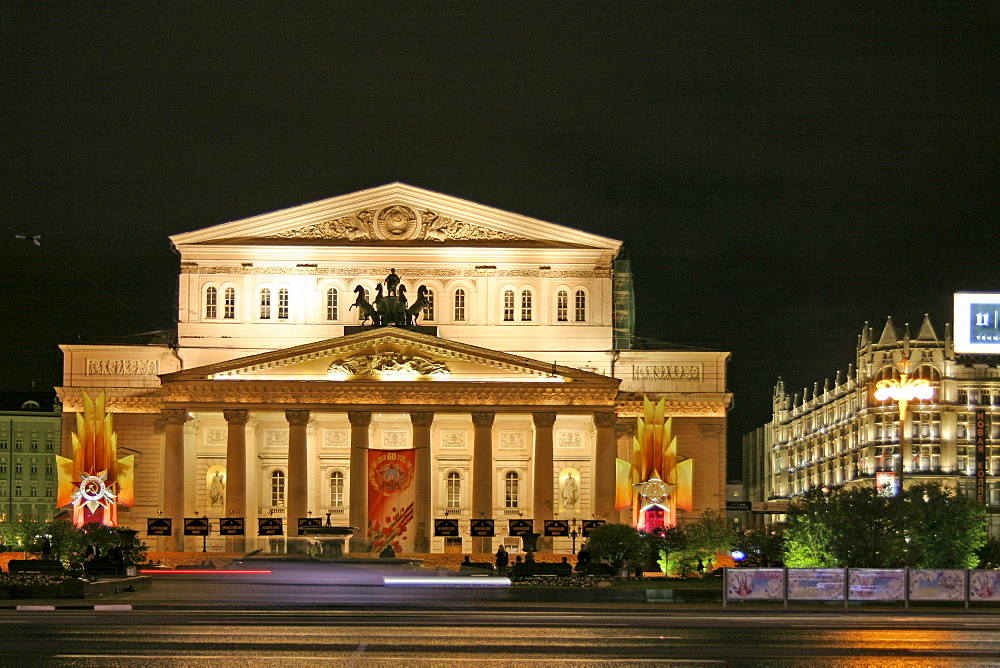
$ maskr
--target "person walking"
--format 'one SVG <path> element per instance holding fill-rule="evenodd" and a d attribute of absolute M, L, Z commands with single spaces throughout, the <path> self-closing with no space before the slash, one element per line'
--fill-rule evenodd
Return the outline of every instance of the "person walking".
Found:
<path fill-rule="evenodd" d="M 501 544 L 496 552 L 495 559 L 496 568 L 499 576 L 505 576 L 507 566 L 509 562 L 509 555 L 502 544 Z"/>

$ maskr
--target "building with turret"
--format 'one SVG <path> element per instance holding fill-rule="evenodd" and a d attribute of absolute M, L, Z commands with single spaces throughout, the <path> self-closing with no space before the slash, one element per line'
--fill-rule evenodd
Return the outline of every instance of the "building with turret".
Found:
<path fill-rule="evenodd" d="M 813 489 L 863 485 L 892 490 L 901 457 L 904 487 L 920 482 L 937 482 L 963 491 L 1000 513 L 1000 355 L 957 354 L 949 325 L 940 337 L 927 315 L 914 335 L 907 325 L 900 330 L 889 318 L 879 335 L 866 323 L 858 340 L 856 360 L 848 366 L 846 373 L 791 394 L 780 378 L 773 393 L 773 420 L 743 437 L 744 480 L 749 500 L 761 503 L 793 499 Z M 881 400 L 875 396 L 879 381 L 922 380 L 934 391 L 931 398 L 910 401 L 901 447 L 899 403 L 891 398 Z M 757 513 L 750 520 L 761 525 L 782 520 L 782 515 Z M 985 446 L 976 460 L 977 419 Z M 991 515 L 991 534 L 1000 535 L 1000 515 Z"/>

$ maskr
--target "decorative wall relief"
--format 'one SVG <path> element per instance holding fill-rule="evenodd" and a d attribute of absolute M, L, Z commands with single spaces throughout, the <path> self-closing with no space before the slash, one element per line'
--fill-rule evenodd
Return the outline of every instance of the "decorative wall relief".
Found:
<path fill-rule="evenodd" d="M 327 448 L 343 448 L 348 446 L 349 442 L 348 432 L 345 430 L 336 430 L 328 429 L 324 431 L 323 446 Z"/>
<path fill-rule="evenodd" d="M 500 432 L 500 449 L 509 450 L 523 450 L 525 441 L 523 432 Z"/>
<path fill-rule="evenodd" d="M 583 445 L 583 436 L 582 432 L 576 431 L 564 431 L 559 433 L 557 443 L 559 448 L 581 448 Z"/>
<path fill-rule="evenodd" d="M 208 445 L 223 445 L 227 443 L 227 428 L 207 428 L 205 431 L 205 443 Z"/>
<path fill-rule="evenodd" d="M 441 433 L 441 447 L 447 449 L 464 449 L 466 446 L 466 433 L 461 431 L 445 431 Z"/>
<path fill-rule="evenodd" d="M 409 432 L 400 430 L 401 431 L 383 431 L 383 437 L 382 439 L 383 447 L 397 449 L 409 447 Z"/>
<path fill-rule="evenodd" d="M 265 447 L 287 447 L 288 443 L 288 433 L 287 429 L 265 429 Z"/>
<path fill-rule="evenodd" d="M 331 363 L 327 370 L 328 375 L 358 376 L 393 375 L 413 377 L 418 376 L 432 376 L 449 375 L 449 371 L 443 363 L 424 357 L 415 355 L 408 355 L 393 351 L 386 351 L 363 355 L 357 355 Z"/>

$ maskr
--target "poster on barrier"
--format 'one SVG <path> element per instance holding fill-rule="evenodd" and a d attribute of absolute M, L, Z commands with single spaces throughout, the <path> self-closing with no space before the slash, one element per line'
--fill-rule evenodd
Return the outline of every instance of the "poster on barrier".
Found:
<path fill-rule="evenodd" d="M 909 599 L 917 601 L 965 601 L 966 571 L 957 569 L 914 569 L 909 571 Z"/>
<path fill-rule="evenodd" d="M 865 600 L 874 601 L 904 601 L 904 581 L 905 577 L 903 569 L 865 569 L 849 569 L 849 599 L 853 601 Z"/>
<path fill-rule="evenodd" d="M 726 597 L 730 600 L 782 600 L 784 596 L 784 569 L 779 568 L 745 569 L 726 569 Z"/>
<path fill-rule="evenodd" d="M 969 574 L 969 601 L 996 601 L 1000 600 L 1000 571 L 996 570 L 972 570 Z"/>
<path fill-rule="evenodd" d="M 788 569 L 788 600 L 844 600 L 844 583 L 845 573 L 843 568 L 819 568 L 815 569 Z"/>

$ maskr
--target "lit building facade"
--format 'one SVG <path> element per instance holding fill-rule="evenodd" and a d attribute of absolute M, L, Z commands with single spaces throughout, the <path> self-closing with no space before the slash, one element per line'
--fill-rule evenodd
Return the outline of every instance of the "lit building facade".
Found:
<path fill-rule="evenodd" d="M 926 315 L 914 337 L 906 326 L 901 333 L 889 318 L 878 339 L 866 323 L 859 340 L 856 361 L 849 366 L 845 377 L 838 372 L 835 379 L 790 395 L 780 379 L 774 389 L 772 421 L 743 437 L 744 484 L 750 501 L 768 502 L 792 499 L 813 489 L 856 485 L 875 486 L 891 479 L 902 456 L 904 487 L 917 482 L 939 482 L 975 497 L 979 491 L 985 504 L 1000 513 L 1000 376 L 999 356 L 957 353 L 948 327 L 940 338 Z M 899 378 L 906 357 L 911 378 L 927 380 L 934 391 L 932 398 L 910 402 L 910 433 L 900 453 L 900 417 L 898 404 L 891 399 L 880 401 L 874 396 L 879 381 Z M 976 417 L 983 419 L 985 447 L 980 465 L 985 469 L 982 488 L 977 490 Z M 752 513 L 751 522 L 762 524 L 782 519 L 781 514 Z M 1000 523 L 992 519 L 991 533 L 997 535 Z"/>
<path fill-rule="evenodd" d="M 34 401 L 32 406 L 16 411 L 0 411 L 0 521 L 16 521 L 20 519 L 51 520 L 56 512 L 55 506 L 57 479 L 54 456 L 60 452 L 62 416 L 60 412 L 42 411 Z"/>
<path fill-rule="evenodd" d="M 82 393 L 106 393 L 121 447 L 135 453 L 136 506 L 123 521 L 144 532 L 148 518 L 171 518 L 176 530 L 157 547 L 190 548 L 177 529 L 184 517 L 247 518 L 247 535 L 217 548 L 240 549 L 257 546 L 255 518 L 283 518 L 294 534 L 296 518 L 329 516 L 334 525 L 364 527 L 368 518 L 367 453 L 373 450 L 414 450 L 416 485 L 410 552 L 470 551 L 469 521 L 478 518 L 496 519 L 497 536 L 476 546 L 487 552 L 506 540 L 507 519 L 552 519 L 620 521 L 629 514 L 615 509 L 615 457 L 630 458 L 632 427 L 643 409 L 641 397 L 666 398 L 682 456 L 696 459 L 694 518 L 707 509 L 724 510 L 726 414 L 731 398 L 725 387 L 727 352 L 637 349 L 632 343 L 631 277 L 618 257 L 622 242 L 401 184 L 393 184 L 170 237 L 180 256 L 177 345 L 121 346 L 64 345 L 64 453 L 74 412 L 80 410 Z M 411 307 L 420 299 L 415 326 L 371 326 L 362 304 L 384 304 L 404 293 Z M 433 536 L 434 519 L 458 518 L 463 536 Z M 555 538 L 552 549 L 569 551 L 570 538 Z"/>

